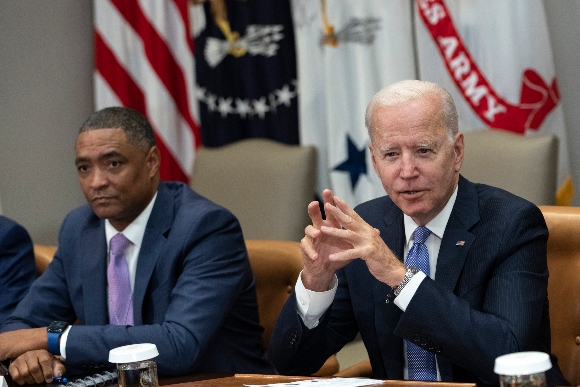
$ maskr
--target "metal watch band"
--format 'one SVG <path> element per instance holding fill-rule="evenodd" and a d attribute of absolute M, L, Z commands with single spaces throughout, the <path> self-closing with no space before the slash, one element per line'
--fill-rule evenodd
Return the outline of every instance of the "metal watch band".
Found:
<path fill-rule="evenodd" d="M 419 270 L 413 267 L 408 267 L 407 271 L 401 283 L 394 287 L 393 288 L 393 292 L 395 296 L 398 296 L 403 289 L 415 274 L 419 272 Z"/>

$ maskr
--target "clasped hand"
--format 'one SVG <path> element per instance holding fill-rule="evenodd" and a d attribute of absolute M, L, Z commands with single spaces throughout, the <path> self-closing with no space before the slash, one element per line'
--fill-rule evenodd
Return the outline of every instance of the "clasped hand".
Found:
<path fill-rule="evenodd" d="M 21 385 L 26 383 L 33 384 L 51 382 L 54 376 L 62 376 L 65 371 L 65 367 L 62 362 L 46 350 L 47 335 L 46 328 L 33 328 L 17 330 L 0 334 L 0 361 L 8 359 L 14 359 L 11 363 L 8 369 L 12 379 L 17 383 Z"/>
<path fill-rule="evenodd" d="M 327 218 L 323 220 L 318 202 L 311 202 L 308 207 L 308 213 L 312 221 L 312 225 L 306 226 L 305 235 L 301 242 L 301 249 L 304 262 L 304 268 L 302 274 L 302 282 L 307 289 L 315 291 L 327 291 L 329 287 L 336 270 L 359 258 L 364 260 L 371 274 L 380 281 L 392 286 L 399 284 L 405 275 L 406 267 L 392 252 L 382 239 L 379 231 L 368 224 L 344 201 L 336 196 L 329 190 L 323 191 L 324 210 Z"/>

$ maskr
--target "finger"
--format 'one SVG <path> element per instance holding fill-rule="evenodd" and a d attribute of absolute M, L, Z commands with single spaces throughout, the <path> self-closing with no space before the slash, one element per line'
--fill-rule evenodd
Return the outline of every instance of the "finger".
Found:
<path fill-rule="evenodd" d="M 337 262 L 337 261 L 348 262 L 352 261 L 361 257 L 361 254 L 359 254 L 358 249 L 354 248 L 350 249 L 348 249 L 338 252 L 330 254 L 328 258 L 329 258 L 330 261 Z"/>
<path fill-rule="evenodd" d="M 334 227 L 322 226 L 320 230 L 322 234 L 336 238 L 342 241 L 350 244 L 354 241 L 353 239 L 357 234 L 347 229 L 336 228 Z"/>
<path fill-rule="evenodd" d="M 38 384 L 43 383 L 47 380 L 52 380 L 52 363 L 51 361 L 47 363 L 35 357 L 27 363 L 28 367 L 28 373 L 31 377 L 25 377 L 26 383 L 34 383 Z M 48 376 L 49 377 L 45 378 L 44 370 L 44 366 L 48 366 Z"/>
<path fill-rule="evenodd" d="M 52 374 L 56 377 L 61 377 L 65 374 L 66 370 L 66 368 L 62 362 L 58 359 L 55 356 L 52 361 Z"/>
<path fill-rule="evenodd" d="M 338 221 L 336 220 L 332 214 L 327 212 L 326 209 L 328 205 L 335 207 L 334 195 L 331 190 L 327 189 L 323 191 L 323 197 L 325 212 L 325 219 L 333 224 L 337 227 L 341 227 Z"/>
<path fill-rule="evenodd" d="M 322 225 L 323 221 L 319 203 L 318 201 L 312 201 L 308 206 L 308 214 L 311 220 L 314 227 L 318 228 Z"/>
<path fill-rule="evenodd" d="M 337 205 L 334 209 L 333 214 L 341 223 L 344 228 L 348 228 L 358 233 L 364 234 L 368 234 L 372 228 L 362 217 L 343 200 L 335 196 L 335 202 Z M 376 229 L 374 229 L 376 233 L 381 233 Z"/>
<path fill-rule="evenodd" d="M 342 211 L 340 208 L 327 204 L 325 207 L 325 212 L 330 215 L 335 219 L 336 219 L 339 226 L 336 228 L 345 228 L 353 222 L 353 219 Z"/>
<path fill-rule="evenodd" d="M 311 239 L 311 240 L 314 239 L 318 238 L 321 234 L 319 228 L 316 228 L 312 225 L 308 225 L 305 229 L 305 236 Z"/>
<path fill-rule="evenodd" d="M 318 258 L 318 254 L 313 246 L 311 241 L 308 237 L 304 237 L 301 241 L 300 248 L 301 246 L 301 252 L 303 256 L 303 259 L 315 260 Z"/>
<path fill-rule="evenodd" d="M 353 219 L 358 222 L 360 221 L 366 223 L 358 214 L 354 209 L 349 206 L 346 202 L 340 198 L 336 196 L 335 196 L 334 200 L 336 207 L 340 209 L 343 213 L 349 216 Z"/>
<path fill-rule="evenodd" d="M 33 384 L 34 380 L 28 372 L 28 368 L 26 363 L 17 359 L 17 360 L 11 363 L 9 369 L 10 374 L 13 381 L 14 381 L 20 385 L 22 385 L 26 383 Z"/>
<path fill-rule="evenodd" d="M 39 383 L 44 382 L 48 383 L 52 382 L 53 376 L 54 376 L 53 371 L 53 364 L 54 356 L 47 352 L 42 354 L 38 358 L 38 362 L 41 368 L 37 372 L 33 372 L 33 375 L 35 375 L 35 379 L 38 382 L 37 378 L 42 378 Z"/>

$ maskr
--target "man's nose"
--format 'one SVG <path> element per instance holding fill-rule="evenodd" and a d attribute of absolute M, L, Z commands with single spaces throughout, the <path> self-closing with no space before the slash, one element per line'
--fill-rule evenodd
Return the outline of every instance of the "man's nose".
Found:
<path fill-rule="evenodd" d="M 401 157 L 400 174 L 401 177 L 407 179 L 415 177 L 419 174 L 418 173 L 416 161 L 412 155 L 405 155 L 405 154 Z"/>
<path fill-rule="evenodd" d="M 90 182 L 90 187 L 94 189 L 98 189 L 102 187 L 107 185 L 108 181 L 108 179 L 107 174 L 103 171 L 97 168 L 96 167 L 91 175 Z"/>

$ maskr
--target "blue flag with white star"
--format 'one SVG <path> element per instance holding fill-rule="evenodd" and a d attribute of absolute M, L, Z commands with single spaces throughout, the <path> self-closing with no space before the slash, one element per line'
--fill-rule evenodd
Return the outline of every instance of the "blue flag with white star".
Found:
<path fill-rule="evenodd" d="M 224 0 L 225 7 L 212 5 L 210 1 L 196 8 L 197 15 L 194 19 L 196 79 L 196 93 L 199 104 L 202 140 L 204 146 L 215 147 L 252 137 L 267 138 L 290 144 L 299 144 L 296 81 L 296 60 L 290 4 L 288 0 L 254 0 L 250 1 Z"/>

